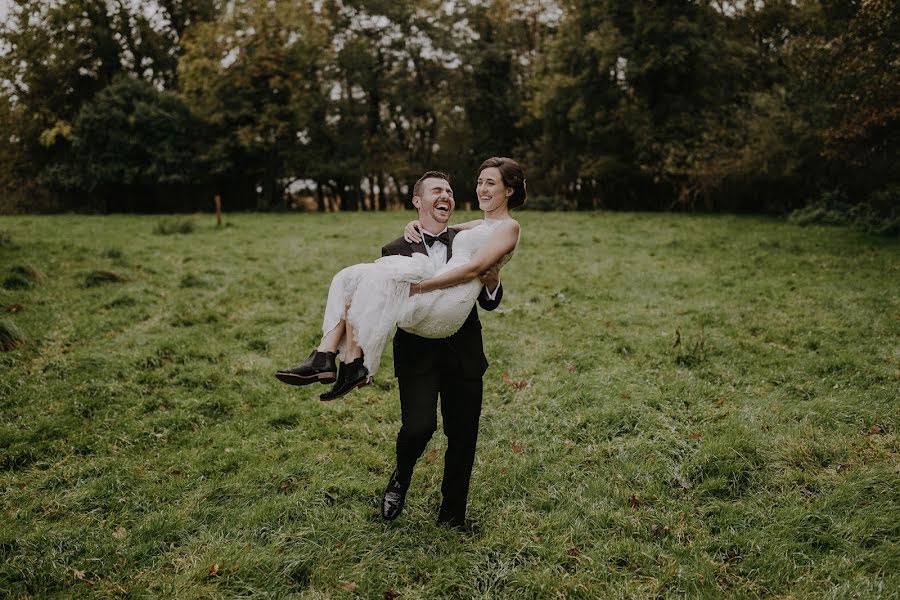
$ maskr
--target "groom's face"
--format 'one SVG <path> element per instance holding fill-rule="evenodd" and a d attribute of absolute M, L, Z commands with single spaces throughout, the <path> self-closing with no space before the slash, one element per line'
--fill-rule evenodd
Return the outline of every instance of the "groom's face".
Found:
<path fill-rule="evenodd" d="M 421 182 L 421 194 L 413 197 L 413 203 L 418 210 L 419 220 L 425 229 L 437 229 L 437 233 L 446 226 L 455 206 L 452 189 L 448 181 L 440 178 L 428 178 Z"/>

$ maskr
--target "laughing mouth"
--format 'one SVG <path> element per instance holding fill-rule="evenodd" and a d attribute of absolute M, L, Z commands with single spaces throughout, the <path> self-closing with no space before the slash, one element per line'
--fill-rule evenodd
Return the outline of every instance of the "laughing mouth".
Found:
<path fill-rule="evenodd" d="M 450 209 L 450 205 L 445 203 L 435 204 L 435 210 L 444 213 L 449 213 Z"/>

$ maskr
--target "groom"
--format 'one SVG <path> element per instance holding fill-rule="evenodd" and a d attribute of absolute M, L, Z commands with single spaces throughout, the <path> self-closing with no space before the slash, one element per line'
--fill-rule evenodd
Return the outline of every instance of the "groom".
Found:
<path fill-rule="evenodd" d="M 444 432 L 448 439 L 442 487 L 443 499 L 437 522 L 460 528 L 464 526 L 468 490 L 474 460 L 482 401 L 482 377 L 488 365 L 485 357 L 477 308 L 473 308 L 462 328 L 447 339 L 427 339 L 398 328 L 393 341 L 395 373 L 399 385 L 402 425 L 396 440 L 396 468 L 383 494 L 381 512 L 384 519 L 393 520 L 400 514 L 416 463 L 437 427 L 437 405 L 439 396 Z M 453 192 L 446 174 L 429 170 L 415 183 L 413 197 L 424 239 L 413 244 L 400 238 L 382 247 L 382 255 L 411 255 L 416 252 L 428 255 L 436 266 L 443 266 L 452 255 L 452 243 L 457 231 L 447 228 L 454 206 Z M 499 305 L 502 295 L 496 266 L 481 276 L 484 287 L 477 301 L 486 310 L 493 310 Z"/>

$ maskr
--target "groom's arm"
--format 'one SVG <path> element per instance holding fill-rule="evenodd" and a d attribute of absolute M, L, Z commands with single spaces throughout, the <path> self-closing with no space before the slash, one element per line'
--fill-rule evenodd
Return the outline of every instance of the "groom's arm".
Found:
<path fill-rule="evenodd" d="M 479 305 L 487 311 L 491 311 L 498 307 L 502 298 L 503 292 L 502 286 L 499 279 L 500 266 L 496 264 L 480 276 L 483 287 L 479 295 L 478 300 Z"/>

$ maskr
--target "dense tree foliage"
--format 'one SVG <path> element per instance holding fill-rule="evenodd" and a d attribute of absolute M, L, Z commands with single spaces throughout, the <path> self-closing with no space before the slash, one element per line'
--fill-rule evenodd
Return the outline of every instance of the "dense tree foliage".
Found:
<path fill-rule="evenodd" d="M 15 0 L 0 35 L 0 210 L 191 211 L 219 192 L 231 208 L 279 209 L 296 204 L 298 194 L 310 196 L 309 207 L 377 210 L 408 203 L 410 185 L 423 170 L 437 168 L 453 174 L 461 203 L 473 200 L 470 181 L 479 162 L 488 155 L 513 155 L 526 164 L 534 207 L 766 211 L 780 212 L 822 202 L 838 202 L 896 215 L 900 197 L 900 9 L 893 0 L 638 1 L 612 0 L 413 0 L 402 2 L 379 0 Z"/>

